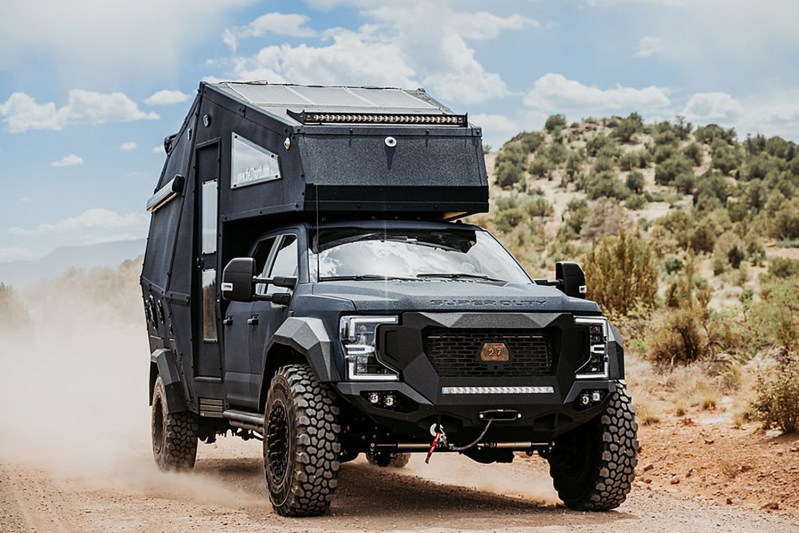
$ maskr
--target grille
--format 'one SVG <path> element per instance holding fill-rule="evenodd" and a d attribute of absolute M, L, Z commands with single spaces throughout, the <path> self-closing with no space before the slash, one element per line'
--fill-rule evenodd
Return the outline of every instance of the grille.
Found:
<path fill-rule="evenodd" d="M 470 329 L 466 330 L 432 329 L 425 332 L 424 339 L 424 347 L 426 355 L 440 377 L 512 377 L 552 375 L 553 361 L 550 339 L 543 330 L 493 330 Z M 499 343 L 503 343 L 507 346 L 510 356 L 508 362 L 484 362 L 480 360 L 480 351 L 484 343 Z"/>

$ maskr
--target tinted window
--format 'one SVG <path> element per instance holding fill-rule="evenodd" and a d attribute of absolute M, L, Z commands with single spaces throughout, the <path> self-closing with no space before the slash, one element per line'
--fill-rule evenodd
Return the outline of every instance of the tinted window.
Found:
<path fill-rule="evenodd" d="M 297 276 L 298 268 L 298 252 L 296 235 L 286 235 L 281 242 L 280 247 L 277 252 L 270 272 L 268 277 L 283 276 L 288 277 Z M 277 292 L 286 292 L 290 289 L 269 285 L 267 289 L 267 294 L 271 294 Z"/>

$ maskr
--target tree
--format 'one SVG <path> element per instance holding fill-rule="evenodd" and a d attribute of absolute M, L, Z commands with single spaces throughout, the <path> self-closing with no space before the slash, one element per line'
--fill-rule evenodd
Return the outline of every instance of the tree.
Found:
<path fill-rule="evenodd" d="M 693 174 L 693 162 L 682 154 L 678 153 L 668 159 L 658 164 L 655 170 L 655 182 L 662 185 L 672 185 L 676 178 L 682 174 Z"/>
<path fill-rule="evenodd" d="M 627 175 L 626 182 L 626 186 L 632 191 L 638 194 L 642 193 L 644 188 L 645 183 L 645 179 L 643 174 L 639 171 L 632 171 Z"/>
<path fill-rule="evenodd" d="M 590 296 L 609 313 L 626 315 L 638 308 L 650 308 L 654 306 L 657 289 L 657 272 L 651 250 L 644 240 L 628 233 L 622 228 L 618 236 L 608 236 L 603 238 L 590 250 L 585 260 L 585 272 Z"/>
<path fill-rule="evenodd" d="M 545 130 L 551 133 L 555 131 L 566 127 L 567 123 L 564 115 L 560 114 L 556 114 L 548 117 L 545 123 Z"/>

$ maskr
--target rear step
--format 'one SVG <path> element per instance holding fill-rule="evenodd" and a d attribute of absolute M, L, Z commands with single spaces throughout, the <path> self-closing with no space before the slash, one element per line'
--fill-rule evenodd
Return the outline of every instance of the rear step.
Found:
<path fill-rule="evenodd" d="M 259 432 L 260 434 L 263 430 L 263 421 L 264 419 L 262 414 L 248 412 L 235 410 L 225 410 L 222 415 L 229 420 L 230 425 L 232 426 Z"/>

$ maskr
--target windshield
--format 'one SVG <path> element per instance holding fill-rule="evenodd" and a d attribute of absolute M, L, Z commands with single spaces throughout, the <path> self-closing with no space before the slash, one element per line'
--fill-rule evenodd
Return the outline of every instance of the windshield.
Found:
<path fill-rule="evenodd" d="M 321 229 L 313 235 L 309 261 L 311 280 L 328 281 L 347 279 L 413 279 L 436 278 L 495 281 L 521 283 L 531 283 L 529 278 L 508 252 L 487 232 L 456 228 L 440 229 L 398 229 L 380 230 L 349 228 Z"/>

